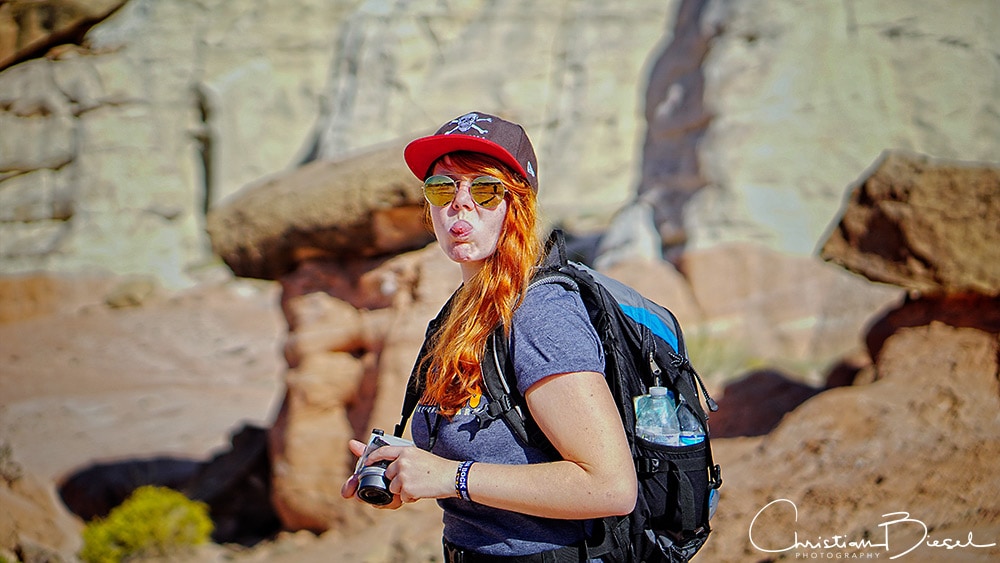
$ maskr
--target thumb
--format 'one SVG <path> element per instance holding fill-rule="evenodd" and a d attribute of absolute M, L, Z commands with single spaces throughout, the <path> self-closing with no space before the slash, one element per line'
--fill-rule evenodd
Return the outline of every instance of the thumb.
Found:
<path fill-rule="evenodd" d="M 342 485 L 341 493 L 342 497 L 346 499 L 350 498 L 354 496 L 357 490 L 358 486 L 358 479 L 356 475 L 351 475 L 349 479 Z"/>

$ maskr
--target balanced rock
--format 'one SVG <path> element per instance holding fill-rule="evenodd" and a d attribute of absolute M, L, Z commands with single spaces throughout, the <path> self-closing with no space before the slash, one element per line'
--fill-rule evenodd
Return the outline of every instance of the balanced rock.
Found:
<path fill-rule="evenodd" d="M 424 227 L 421 185 L 407 169 L 402 158 L 402 145 L 393 145 L 336 161 L 314 161 L 292 171 L 241 191 L 228 201 L 217 206 L 208 215 L 207 226 L 214 250 L 238 276 L 267 279 L 277 279 L 308 259 L 371 257 L 397 253 L 422 247 L 431 240 L 430 232 Z"/>
<path fill-rule="evenodd" d="M 927 294 L 949 294 L 974 293 L 990 296 L 1000 295 L 1000 170 L 996 165 L 937 160 L 920 155 L 889 151 L 884 153 L 870 175 L 860 181 L 852 193 L 839 223 L 832 231 L 821 252 L 822 257 L 875 281 L 896 284 L 909 290 Z"/>

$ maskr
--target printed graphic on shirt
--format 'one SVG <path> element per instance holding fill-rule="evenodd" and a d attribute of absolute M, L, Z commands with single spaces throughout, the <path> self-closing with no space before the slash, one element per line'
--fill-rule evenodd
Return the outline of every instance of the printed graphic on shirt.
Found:
<path fill-rule="evenodd" d="M 481 393 L 475 393 L 466 403 L 466 404 L 457 411 L 456 416 L 463 415 L 468 415 L 475 416 L 486 410 L 486 403 Z M 433 404 L 427 404 L 421 403 L 416 408 L 416 412 L 424 414 L 435 415 L 439 414 L 439 405 Z"/>

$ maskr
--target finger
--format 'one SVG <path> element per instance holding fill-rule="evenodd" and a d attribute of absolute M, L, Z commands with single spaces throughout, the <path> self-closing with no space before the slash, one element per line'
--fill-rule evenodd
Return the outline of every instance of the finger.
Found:
<path fill-rule="evenodd" d="M 399 456 L 401 448 L 396 446 L 382 446 L 369 454 L 366 460 L 366 465 L 371 465 L 376 462 L 386 460 L 393 461 Z"/>
<path fill-rule="evenodd" d="M 353 439 L 349 441 L 349 447 L 351 451 L 354 455 L 359 457 L 363 454 L 366 447 L 365 443 Z"/>
<path fill-rule="evenodd" d="M 353 475 L 342 485 L 341 494 L 343 498 L 350 498 L 355 495 L 358 487 L 358 479 L 356 475 Z"/>

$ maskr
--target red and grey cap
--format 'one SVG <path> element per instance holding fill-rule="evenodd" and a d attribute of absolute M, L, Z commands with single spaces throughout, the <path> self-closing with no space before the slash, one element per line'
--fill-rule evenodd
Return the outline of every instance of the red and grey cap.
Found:
<path fill-rule="evenodd" d="M 485 154 L 498 159 L 523 176 L 537 194 L 538 189 L 537 172 L 537 162 L 532 145 L 522 126 L 492 115 L 478 112 L 471 112 L 451 120 L 439 128 L 435 134 L 412 141 L 404 148 L 404 158 L 411 171 L 421 180 L 426 179 L 432 164 L 439 158 L 448 153 L 458 151 L 471 151 Z"/>

